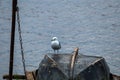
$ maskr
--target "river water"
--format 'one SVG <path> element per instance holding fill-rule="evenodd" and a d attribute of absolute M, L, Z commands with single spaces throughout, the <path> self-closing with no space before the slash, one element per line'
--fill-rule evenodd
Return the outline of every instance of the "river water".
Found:
<path fill-rule="evenodd" d="M 75 47 L 79 47 L 79 53 L 81 53 L 87 55 L 97 56 L 101 56 L 105 58 L 110 68 L 110 71 L 115 74 L 120 75 L 120 0 L 27 0 L 29 1 L 23 0 L 19 0 L 18 3 L 20 15 L 20 18 L 23 42 L 24 53 L 25 57 L 26 67 L 28 71 L 38 68 L 39 64 L 45 53 L 53 53 L 53 51 L 51 48 L 50 43 L 51 39 L 53 36 L 57 36 L 61 43 L 62 47 L 60 51 L 60 53 L 71 53 L 74 49 Z M 10 44 L 11 22 L 11 16 L 12 4 L 11 0 L 0 0 L 0 79 L 2 79 L 2 75 L 4 74 L 8 74 L 9 70 L 9 62 Z M 17 28 L 17 23 L 16 25 L 15 47 L 14 64 L 14 74 L 23 74 L 23 69 L 20 51 L 19 36 Z"/>

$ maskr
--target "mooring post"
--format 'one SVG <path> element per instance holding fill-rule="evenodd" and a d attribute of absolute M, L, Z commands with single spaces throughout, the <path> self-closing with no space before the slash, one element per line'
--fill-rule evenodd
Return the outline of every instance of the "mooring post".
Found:
<path fill-rule="evenodd" d="M 9 69 L 9 80 L 12 80 L 13 71 L 13 67 L 14 55 L 14 48 L 15 34 L 15 28 L 16 18 L 17 4 L 17 0 L 12 0 L 12 18 L 11 31 L 11 37 L 10 50 L 10 56 Z"/>

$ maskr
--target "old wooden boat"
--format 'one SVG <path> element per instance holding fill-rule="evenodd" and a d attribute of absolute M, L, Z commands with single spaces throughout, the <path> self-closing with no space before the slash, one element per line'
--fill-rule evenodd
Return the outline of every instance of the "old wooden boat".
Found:
<path fill-rule="evenodd" d="M 36 80 L 113 80 L 110 74 L 110 71 L 108 66 L 104 58 L 103 57 L 91 56 L 84 55 L 80 54 L 78 54 L 78 49 L 76 49 L 73 54 L 46 54 L 44 58 L 41 62 L 39 66 L 36 78 Z M 117 80 L 119 80 L 118 78 Z"/>

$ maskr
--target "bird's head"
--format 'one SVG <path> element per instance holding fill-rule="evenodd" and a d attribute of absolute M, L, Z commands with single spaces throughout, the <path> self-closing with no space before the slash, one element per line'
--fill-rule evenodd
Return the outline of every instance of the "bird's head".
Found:
<path fill-rule="evenodd" d="M 58 40 L 58 38 L 56 37 L 54 37 L 50 40 L 53 41 Z"/>

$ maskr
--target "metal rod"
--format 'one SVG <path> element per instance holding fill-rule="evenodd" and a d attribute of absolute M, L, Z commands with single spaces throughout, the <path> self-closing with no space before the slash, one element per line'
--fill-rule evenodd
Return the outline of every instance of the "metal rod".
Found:
<path fill-rule="evenodd" d="M 9 69 L 9 80 L 12 80 L 13 71 L 13 67 L 14 55 L 14 48 L 15 34 L 15 30 L 16 16 L 17 4 L 17 0 L 12 0 L 12 18 L 11 31 L 11 37 L 10 50 L 10 56 Z"/>

